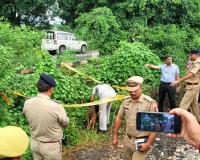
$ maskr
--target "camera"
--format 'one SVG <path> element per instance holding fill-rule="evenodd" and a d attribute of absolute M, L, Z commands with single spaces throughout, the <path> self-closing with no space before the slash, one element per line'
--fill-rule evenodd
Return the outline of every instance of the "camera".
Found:
<path fill-rule="evenodd" d="M 179 116 L 167 113 L 161 112 L 137 112 L 136 123 L 137 130 L 153 132 L 157 132 L 172 133 L 180 133 L 181 129 L 181 120 Z"/>

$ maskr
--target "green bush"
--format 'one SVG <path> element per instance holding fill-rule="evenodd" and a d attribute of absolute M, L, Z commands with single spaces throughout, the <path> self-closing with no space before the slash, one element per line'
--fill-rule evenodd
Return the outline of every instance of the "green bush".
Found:
<path fill-rule="evenodd" d="M 99 80 L 104 82 L 107 83 L 118 85 L 125 85 L 126 80 L 130 77 L 134 75 L 136 75 L 144 77 L 145 83 L 153 85 L 158 83 L 160 77 L 157 71 L 150 70 L 144 66 L 147 63 L 157 64 L 161 63 L 159 57 L 152 53 L 148 47 L 141 43 L 137 42 L 134 43 L 122 42 L 119 47 L 114 53 L 113 55 L 104 57 L 90 65 L 91 64 L 87 65 L 86 66 L 83 70 L 88 73 L 89 73 L 95 77 Z M 95 67 L 97 69 L 91 69 Z"/>

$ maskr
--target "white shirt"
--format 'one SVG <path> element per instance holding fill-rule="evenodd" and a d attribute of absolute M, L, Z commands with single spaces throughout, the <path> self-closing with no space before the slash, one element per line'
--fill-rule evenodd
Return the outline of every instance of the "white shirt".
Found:
<path fill-rule="evenodd" d="M 93 90 L 92 95 L 98 96 L 101 100 L 102 99 L 108 97 L 114 97 L 116 94 L 114 89 L 108 84 L 102 84 L 95 86 Z"/>

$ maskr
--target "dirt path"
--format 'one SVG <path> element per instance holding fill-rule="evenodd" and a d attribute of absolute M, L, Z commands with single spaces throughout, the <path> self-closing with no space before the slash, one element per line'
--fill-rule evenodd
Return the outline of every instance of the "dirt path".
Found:
<path fill-rule="evenodd" d="M 165 134 L 158 134 L 153 146 L 152 146 L 148 156 L 145 160 L 200 160 L 200 156 L 198 150 L 186 144 L 183 140 L 179 139 L 171 139 L 167 138 Z M 77 147 L 72 149 L 65 150 L 63 156 L 64 156 L 63 160 L 128 160 L 123 154 L 122 148 L 123 149 L 122 145 L 120 142 L 119 145 L 120 147 L 116 149 L 112 146 L 111 142 L 103 142 L 105 143 L 93 145 Z"/>

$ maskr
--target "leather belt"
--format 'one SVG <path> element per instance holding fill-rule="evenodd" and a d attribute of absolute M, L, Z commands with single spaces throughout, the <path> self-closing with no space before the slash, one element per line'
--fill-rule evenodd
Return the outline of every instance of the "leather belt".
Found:
<path fill-rule="evenodd" d="M 161 81 L 161 83 L 169 85 L 172 83 L 170 82 L 165 82 Z"/>
<path fill-rule="evenodd" d="M 198 85 L 200 83 L 188 83 L 186 82 L 187 85 Z"/>
<path fill-rule="evenodd" d="M 128 134 L 127 135 L 129 139 L 135 139 L 144 138 L 148 138 L 148 136 L 135 137 L 131 136 Z"/>
<path fill-rule="evenodd" d="M 38 140 L 34 138 L 32 138 L 39 142 L 44 143 L 55 143 L 60 142 L 60 140 L 52 141 L 46 141 L 46 142 Z"/>
<path fill-rule="evenodd" d="M 40 141 L 38 142 L 47 143 L 56 143 L 61 141 L 59 140 L 57 141 L 48 141 L 46 142 Z"/>

